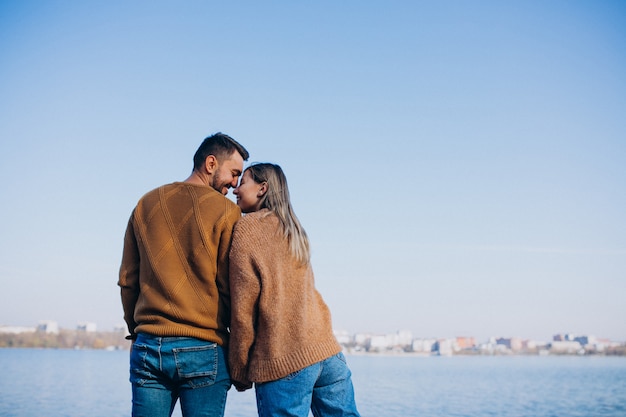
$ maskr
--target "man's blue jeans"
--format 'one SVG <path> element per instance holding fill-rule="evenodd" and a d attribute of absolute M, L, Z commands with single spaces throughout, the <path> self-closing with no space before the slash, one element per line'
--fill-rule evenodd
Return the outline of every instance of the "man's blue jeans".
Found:
<path fill-rule="evenodd" d="M 276 381 L 255 384 L 257 406 L 259 417 L 282 416 L 296 416 L 307 417 L 310 409 L 315 417 L 348 416 L 359 417 L 354 397 L 354 391 L 350 372 L 343 354 L 339 354 L 305 368 Z"/>
<path fill-rule="evenodd" d="M 223 417 L 226 399 L 231 384 L 223 349 L 215 343 L 187 337 L 161 337 L 139 334 L 137 339 L 133 344 L 130 360 L 130 380 L 132 384 L 133 404 L 132 413 L 133 417 L 170 417 L 177 400 L 180 399 L 182 414 L 186 417 Z"/>

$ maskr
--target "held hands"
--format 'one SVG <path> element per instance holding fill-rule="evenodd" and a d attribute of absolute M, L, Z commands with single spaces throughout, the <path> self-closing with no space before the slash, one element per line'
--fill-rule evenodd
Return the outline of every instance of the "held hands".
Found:
<path fill-rule="evenodd" d="M 252 388 L 252 383 L 248 381 L 244 382 L 236 381 L 233 380 L 232 382 L 238 392 L 242 392 L 247 390 L 248 389 Z"/>

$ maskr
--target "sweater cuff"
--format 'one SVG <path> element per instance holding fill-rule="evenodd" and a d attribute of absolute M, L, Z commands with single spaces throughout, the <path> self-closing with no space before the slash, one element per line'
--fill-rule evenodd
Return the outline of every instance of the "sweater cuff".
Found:
<path fill-rule="evenodd" d="M 232 369 L 231 367 L 230 372 L 230 376 L 231 380 L 239 382 L 245 384 L 249 384 L 250 382 L 247 377 L 247 372 L 243 369 Z"/>

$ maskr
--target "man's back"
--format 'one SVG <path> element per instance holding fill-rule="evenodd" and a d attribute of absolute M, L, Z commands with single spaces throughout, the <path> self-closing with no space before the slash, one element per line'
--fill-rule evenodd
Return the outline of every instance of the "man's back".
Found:
<path fill-rule="evenodd" d="M 120 287 L 125 320 L 133 343 L 130 356 L 130 381 L 132 385 L 132 416 L 170 416 L 178 399 L 185 417 L 223 417 L 227 394 L 231 384 L 225 352 L 230 318 L 230 301 L 228 259 L 233 228 L 241 215 L 239 207 L 225 197 L 229 189 L 236 187 L 243 168 L 243 162 L 249 158 L 248 151 L 231 137 L 219 132 L 204 139 L 193 156 L 193 170 L 185 181 L 165 185 L 149 192 L 140 199 L 129 220 L 124 240 L 124 248 L 118 283 Z"/>
<path fill-rule="evenodd" d="M 227 343 L 230 304 L 228 278 L 228 257 L 233 225 L 241 216 L 240 208 L 209 186 L 177 182 L 157 188 L 148 193 L 140 200 L 131 217 L 125 240 L 125 247 L 120 277 L 125 314 L 131 314 L 136 326 L 133 333 L 142 332 L 157 336 L 183 336 L 212 341 L 222 345 Z"/>

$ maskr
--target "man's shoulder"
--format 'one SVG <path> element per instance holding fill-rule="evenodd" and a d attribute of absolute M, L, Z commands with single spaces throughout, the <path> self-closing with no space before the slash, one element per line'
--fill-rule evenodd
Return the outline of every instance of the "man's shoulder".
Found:
<path fill-rule="evenodd" d="M 200 185 L 186 182 L 174 182 L 159 186 L 147 192 L 141 197 L 140 202 L 144 202 L 154 200 L 160 200 L 162 196 L 168 201 L 180 201 L 181 197 L 185 201 L 190 201 L 195 199 L 202 207 L 211 206 L 213 212 L 221 214 L 228 217 L 232 216 L 238 219 L 241 215 L 241 211 L 237 204 L 216 190 L 209 186 Z"/>
<path fill-rule="evenodd" d="M 176 186 L 179 183 L 173 182 L 175 183 L 170 183 L 161 185 L 154 188 L 153 188 L 145 193 L 142 198 L 152 195 L 157 194 L 162 190 L 170 189 Z"/>
<path fill-rule="evenodd" d="M 140 197 L 138 201 L 138 205 L 140 205 L 146 202 L 147 201 L 149 201 L 159 194 L 159 189 L 160 189 L 166 186 L 164 185 L 157 187 L 150 190 L 146 192 Z"/>

